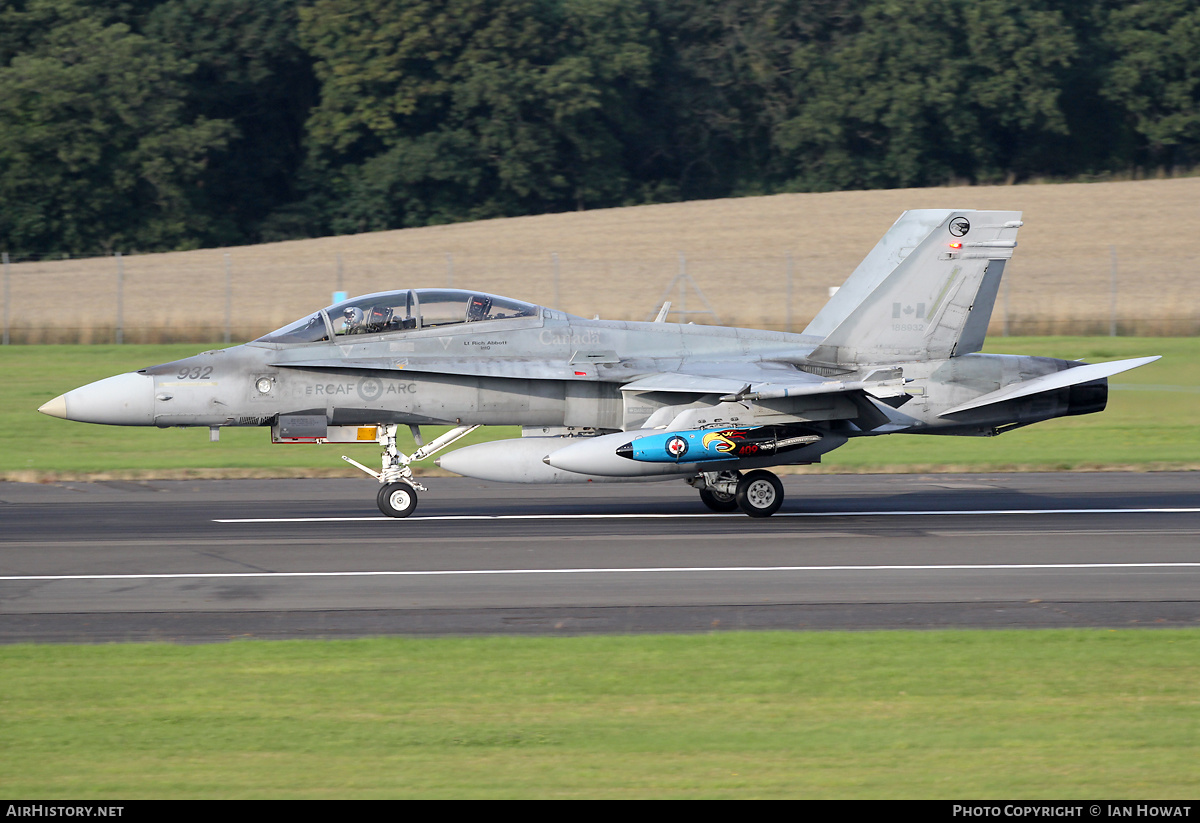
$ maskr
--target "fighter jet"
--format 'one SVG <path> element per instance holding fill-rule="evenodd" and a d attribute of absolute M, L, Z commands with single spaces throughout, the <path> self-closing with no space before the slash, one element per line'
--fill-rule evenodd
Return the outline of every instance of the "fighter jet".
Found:
<path fill-rule="evenodd" d="M 940 210 L 905 211 L 801 334 L 666 322 L 667 305 L 654 322 L 589 320 L 528 302 L 461 289 L 404 289 L 355 297 L 318 311 L 252 342 L 100 380 L 50 400 L 38 410 L 61 419 L 116 425 L 209 427 L 214 441 L 226 426 L 269 426 L 273 442 L 374 442 L 383 448 L 380 471 L 343 458 L 379 481 L 377 504 L 386 516 L 406 517 L 425 490 L 410 466 L 437 453 L 481 425 L 520 425 L 522 437 L 468 446 L 442 455 L 438 465 L 458 474 L 494 481 L 545 484 L 684 479 L 709 509 L 766 517 L 778 511 L 785 493 L 771 466 L 811 464 L 853 438 L 897 433 L 990 436 L 1051 418 L 1099 412 L 1107 405 L 1107 377 L 1158 359 L 1151 357 L 1092 364 L 1048 358 L 980 353 L 1003 274 L 1022 224 L 1020 211 Z M 396 446 L 399 427 L 409 426 L 419 449 L 407 455 Z M 420 426 L 448 426 L 453 429 L 425 444 Z"/>

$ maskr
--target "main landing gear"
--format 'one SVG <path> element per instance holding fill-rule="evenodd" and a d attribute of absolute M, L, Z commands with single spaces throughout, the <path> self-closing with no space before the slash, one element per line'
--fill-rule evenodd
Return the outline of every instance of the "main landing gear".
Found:
<path fill-rule="evenodd" d="M 698 489 L 702 503 L 714 511 L 729 512 L 739 509 L 751 517 L 769 517 L 779 509 L 784 499 L 783 485 L 775 474 L 764 470 L 753 470 L 744 475 L 739 471 L 705 472 L 687 480 L 688 484 Z"/>
<path fill-rule="evenodd" d="M 387 516 L 400 518 L 406 517 L 416 509 L 418 501 L 417 491 L 427 491 L 426 487 L 418 482 L 411 471 L 410 464 L 429 457 L 475 430 L 479 426 L 459 426 L 447 432 L 428 444 L 422 444 L 419 428 L 414 425 L 409 427 L 419 448 L 411 455 L 406 455 L 397 448 L 396 442 L 397 424 L 383 424 L 378 426 L 377 442 L 383 446 L 382 469 L 379 473 L 346 456 L 341 458 L 377 479 L 382 485 L 377 495 L 377 503 L 381 512 Z"/>

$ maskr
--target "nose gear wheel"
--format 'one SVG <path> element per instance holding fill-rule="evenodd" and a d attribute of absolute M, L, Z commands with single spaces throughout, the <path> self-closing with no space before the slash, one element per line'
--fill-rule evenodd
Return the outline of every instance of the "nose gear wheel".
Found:
<path fill-rule="evenodd" d="M 377 503 L 381 512 L 387 516 L 400 518 L 406 517 L 414 511 L 417 505 L 418 497 L 415 489 L 407 483 L 397 482 L 382 486 L 377 495 Z"/>

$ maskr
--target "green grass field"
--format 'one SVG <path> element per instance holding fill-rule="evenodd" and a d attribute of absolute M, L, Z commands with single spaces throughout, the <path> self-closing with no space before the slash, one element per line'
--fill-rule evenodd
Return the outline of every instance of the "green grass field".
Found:
<path fill-rule="evenodd" d="M 991 338 L 988 351 L 1099 360 L 1161 354 L 1164 360 L 1113 378 L 1109 406 L 1105 413 L 1050 421 L 994 438 L 959 438 L 900 435 L 856 440 L 828 456 L 820 471 L 1043 470 L 1110 468 L 1200 468 L 1200 338 L 1103 338 Z M 95 475 L 146 477 L 241 475 L 284 476 L 351 475 L 356 472 L 338 459 L 342 452 L 374 466 L 376 449 L 370 446 L 271 445 L 265 429 L 224 429 L 219 443 L 209 443 L 206 429 L 166 430 L 86 425 L 39 416 L 35 408 L 56 395 L 102 377 L 194 354 L 202 345 L 159 346 L 12 346 L 0 348 L 0 382 L 5 396 L 0 411 L 0 478 L 28 480 Z M 481 429 L 462 444 L 519 435 L 514 427 Z"/>
<path fill-rule="evenodd" d="M 740 633 L 688 636 L 248 642 L 204 645 L 1 646 L 0 793 L 10 797 L 63 798 L 634 798 L 1195 798 L 1200 789 L 1200 702 L 1200 630 L 1056 631 L 1032 632 Z"/>

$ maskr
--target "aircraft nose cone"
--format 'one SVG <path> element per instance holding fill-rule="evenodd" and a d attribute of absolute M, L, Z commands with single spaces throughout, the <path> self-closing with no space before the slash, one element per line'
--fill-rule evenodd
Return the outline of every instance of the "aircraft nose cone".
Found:
<path fill-rule="evenodd" d="M 38 409 L 39 412 L 50 416 L 62 419 L 67 419 L 65 395 L 60 395 L 42 405 Z"/>
<path fill-rule="evenodd" d="M 51 416 L 74 421 L 118 425 L 153 425 L 153 378 L 135 373 L 127 373 L 98 381 L 68 392 L 49 401 L 39 408 L 40 412 Z"/>

